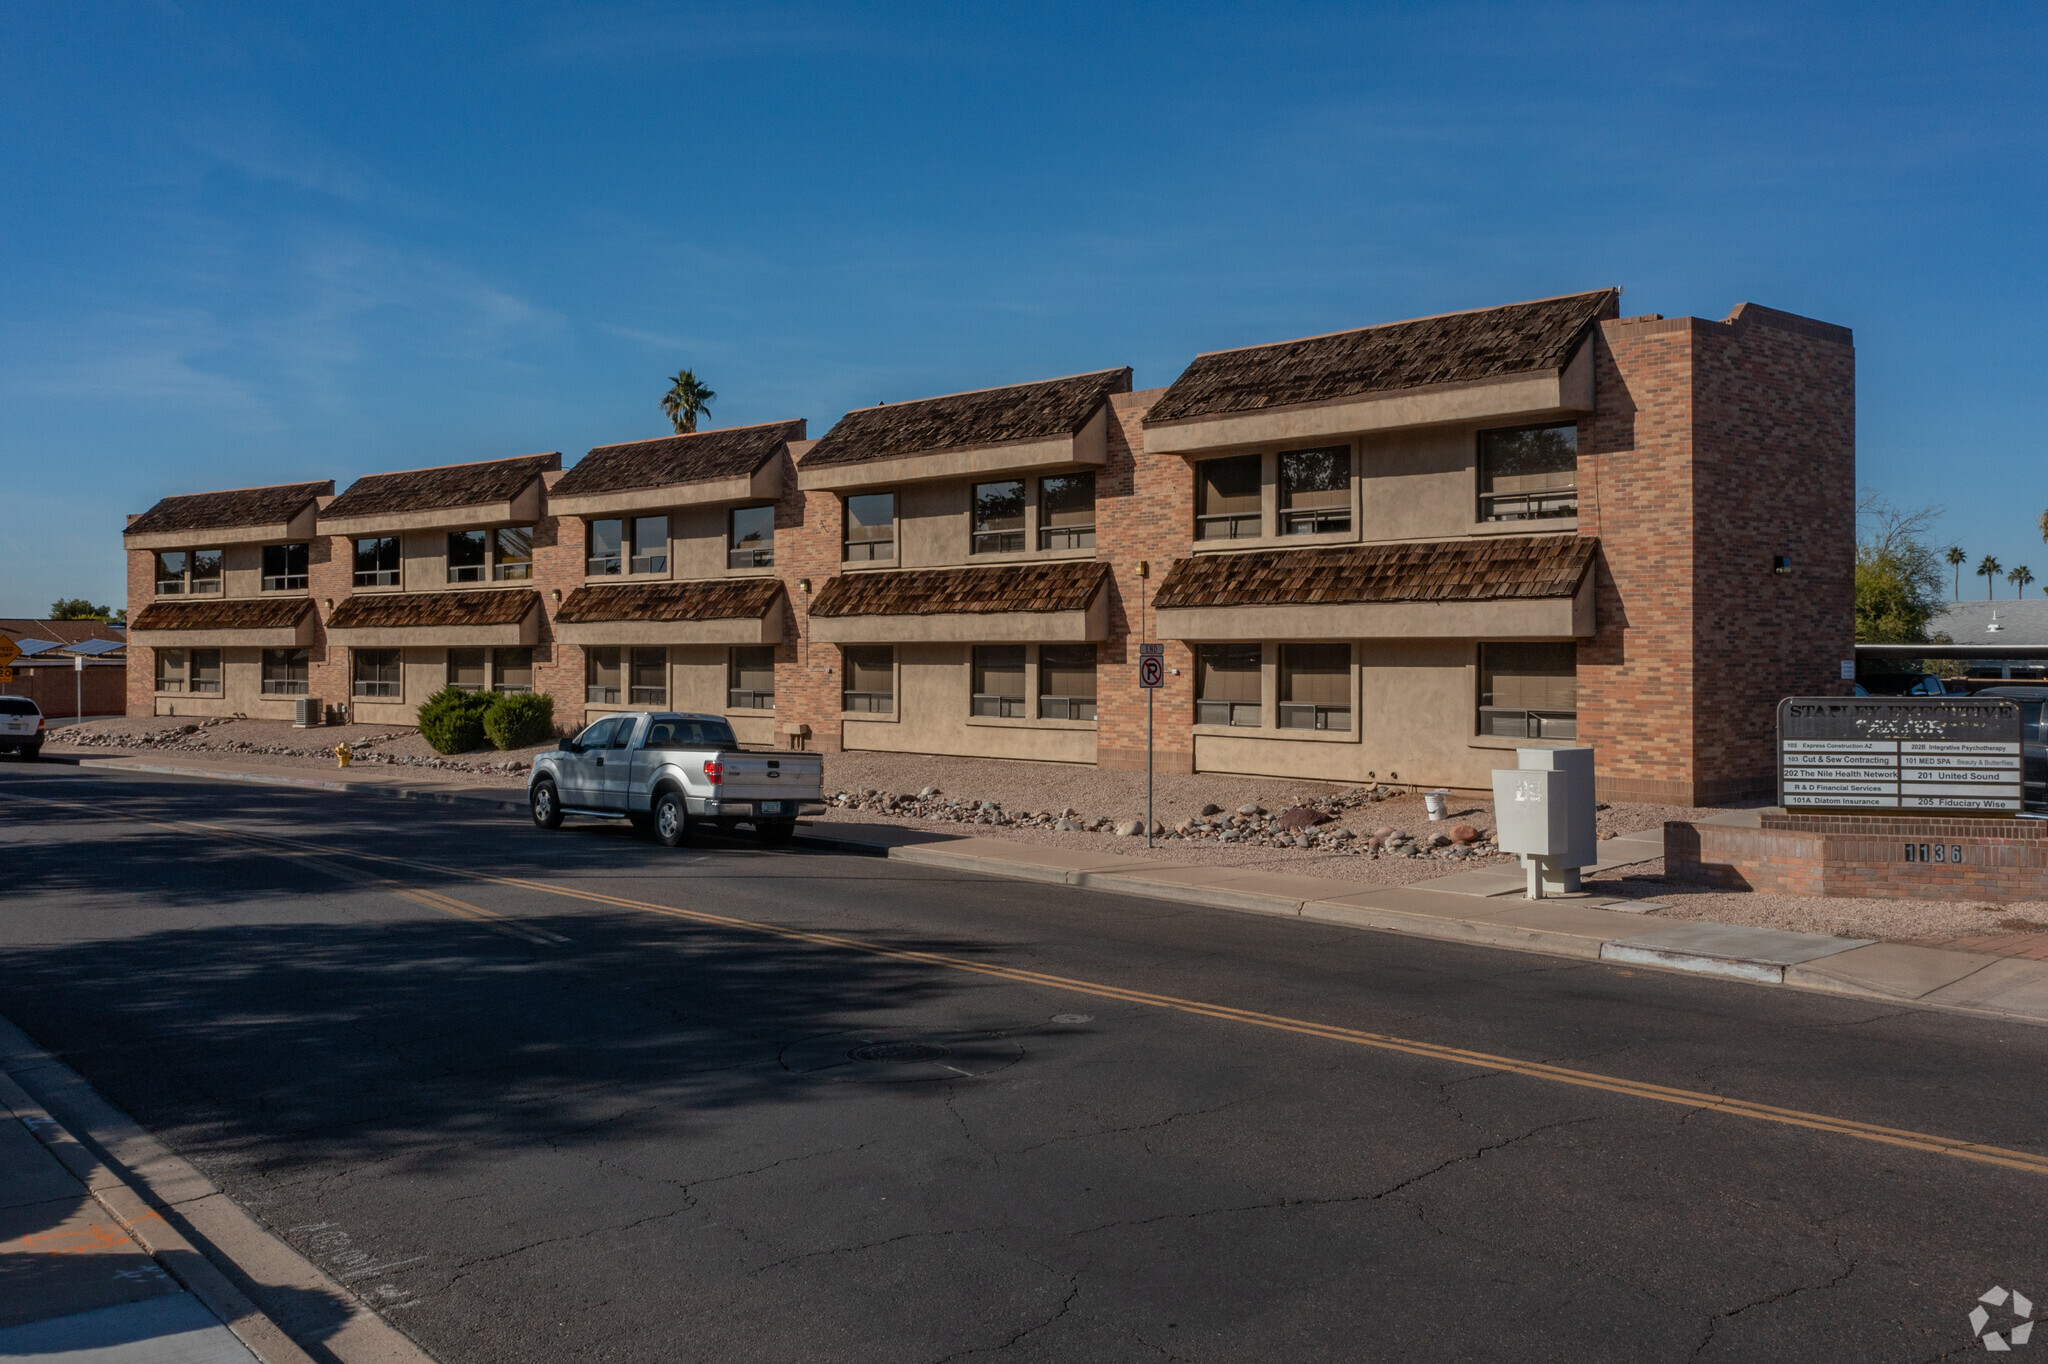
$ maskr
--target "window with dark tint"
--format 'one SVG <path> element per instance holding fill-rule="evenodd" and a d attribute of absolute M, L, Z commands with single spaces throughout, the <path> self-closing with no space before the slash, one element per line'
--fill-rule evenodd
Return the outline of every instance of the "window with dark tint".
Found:
<path fill-rule="evenodd" d="M 261 669 L 261 690 L 263 695 L 278 696 L 296 696 L 307 695 L 309 691 L 309 649 L 267 649 L 263 651 Z"/>
<path fill-rule="evenodd" d="M 1348 731 L 1351 727 L 1350 645 L 1343 643 L 1315 643 L 1311 644 L 1283 644 L 1280 648 L 1278 722 L 1281 728 Z"/>
<path fill-rule="evenodd" d="M 1016 553 L 1025 549 L 1025 486 L 1021 479 L 975 485 L 972 491 L 972 514 L 973 520 L 971 553 Z"/>
<path fill-rule="evenodd" d="M 188 555 L 182 551 L 157 552 L 154 557 L 156 591 L 157 595 L 182 595 L 185 591 L 185 581 L 188 564 Z"/>
<path fill-rule="evenodd" d="M 893 710 L 893 649 L 888 646 L 845 646 L 841 650 L 844 667 L 843 709 L 850 712 L 888 712 Z"/>
<path fill-rule="evenodd" d="M 488 650 L 479 648 L 449 649 L 447 657 L 447 684 L 463 692 L 479 693 L 485 690 L 488 682 Z"/>
<path fill-rule="evenodd" d="M 584 749 L 605 749 L 611 747 L 620 730 L 631 723 L 630 717 L 611 716 L 603 718 L 591 724 L 577 736 L 576 741 Z"/>
<path fill-rule="evenodd" d="M 1201 644 L 1196 650 L 1196 720 L 1198 724 L 1256 727 L 1262 726 L 1261 647 L 1258 643 Z"/>
<path fill-rule="evenodd" d="M 1196 538 L 1205 540 L 1259 537 L 1262 533 L 1261 456 L 1251 455 L 1201 462 L 1196 469 L 1197 499 Z"/>
<path fill-rule="evenodd" d="M 1577 425 L 1567 423 L 1480 432 L 1478 438 L 1480 497 L 1479 517 L 1483 521 L 1515 521 L 1574 517 L 1577 513 L 1576 479 Z"/>
<path fill-rule="evenodd" d="M 492 649 L 492 690 L 501 693 L 526 693 L 532 691 L 533 676 L 532 665 L 532 651 L 530 647 L 509 647 Z"/>
<path fill-rule="evenodd" d="M 1576 738 L 1576 644 L 1566 643 L 1487 643 L 1480 646 L 1479 734 L 1486 735 L 1551 739 Z"/>
<path fill-rule="evenodd" d="M 190 652 L 190 691 L 197 694 L 221 694 L 223 687 L 222 652 L 218 649 L 195 649 Z"/>
<path fill-rule="evenodd" d="M 729 664 L 729 686 L 728 705 L 735 709 L 773 709 L 775 687 L 774 646 L 744 646 L 731 649 Z"/>
<path fill-rule="evenodd" d="M 635 517 L 632 523 L 633 549 L 630 567 L 632 573 L 666 573 L 668 569 L 668 520 L 666 516 Z"/>
<path fill-rule="evenodd" d="M 666 703 L 667 652 L 665 646 L 636 646 L 631 649 L 629 696 L 631 703 L 641 705 L 661 705 Z"/>
<path fill-rule="evenodd" d="M 1280 524 L 1281 534 L 1304 534 L 1348 531 L 1351 526 L 1351 459 L 1347 446 L 1323 449 L 1282 452 L 1278 457 Z"/>
<path fill-rule="evenodd" d="M 752 507 L 734 509 L 730 516 L 728 558 L 729 567 L 742 569 L 771 567 L 774 563 L 774 507 Z"/>
<path fill-rule="evenodd" d="M 354 585 L 360 587 L 398 586 L 400 581 L 400 539 L 395 536 L 362 538 L 355 541 L 354 562 Z"/>
<path fill-rule="evenodd" d="M 1096 695 L 1097 647 L 1093 643 L 1076 645 L 1043 645 L 1040 649 L 1038 682 L 1040 719 L 1093 720 L 1097 718 Z"/>
<path fill-rule="evenodd" d="M 156 666 L 155 688 L 158 692 L 181 693 L 186 690 L 189 674 L 189 658 L 187 649 L 157 649 L 155 658 Z"/>
<path fill-rule="evenodd" d="M 620 701 L 622 692 L 621 649 L 616 646 L 599 646 L 586 649 L 586 703 L 615 704 Z"/>
<path fill-rule="evenodd" d="M 844 499 L 845 537 L 844 556 L 846 561 L 867 561 L 894 558 L 895 495 L 890 493 L 849 496 Z"/>
<path fill-rule="evenodd" d="M 519 581 L 531 579 L 533 570 L 533 528 L 529 526 L 499 527 L 494 533 L 493 578 L 499 581 Z"/>
<path fill-rule="evenodd" d="M 41 712 L 34 702 L 19 698 L 0 697 L 0 714 L 16 716 L 39 716 Z"/>
<path fill-rule="evenodd" d="M 1093 471 L 1044 477 L 1040 481 L 1039 531 L 1040 549 L 1092 548 L 1095 544 L 1095 476 Z"/>
<path fill-rule="evenodd" d="M 198 549 L 190 553 L 191 570 L 189 591 L 194 594 L 219 594 L 222 589 L 222 575 L 224 560 L 224 551 L 217 549 Z"/>
<path fill-rule="evenodd" d="M 588 522 L 588 555 L 586 569 L 587 575 L 595 576 L 621 574 L 624 569 L 622 550 L 624 539 L 624 521 L 617 519 L 600 519 Z"/>
<path fill-rule="evenodd" d="M 972 653 L 972 688 L 971 713 L 976 716 L 1022 718 L 1025 714 L 1025 675 L 1026 651 L 1024 645 L 985 645 L 974 647 Z"/>
<path fill-rule="evenodd" d="M 353 696 L 365 699 L 397 699 L 401 697 L 400 651 L 393 649 L 363 650 L 352 650 L 353 682 Z"/>
<path fill-rule="evenodd" d="M 264 546 L 262 552 L 261 591 L 304 590 L 308 584 L 309 545 L 303 543 Z"/>
<path fill-rule="evenodd" d="M 450 532 L 447 537 L 447 581 L 452 583 L 467 582 L 479 582 L 484 580 L 488 540 L 487 532 L 480 530 Z"/>

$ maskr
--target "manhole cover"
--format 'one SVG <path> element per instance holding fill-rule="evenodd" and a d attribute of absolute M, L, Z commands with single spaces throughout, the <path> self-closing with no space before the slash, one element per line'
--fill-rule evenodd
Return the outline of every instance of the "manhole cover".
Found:
<path fill-rule="evenodd" d="M 886 1030 L 812 1038 L 784 1047 L 780 1060 L 784 1070 L 814 1079 L 858 1083 L 898 1083 L 975 1078 L 1013 1065 L 1024 1054 L 1020 1044 L 1000 1033 L 982 1032 L 899 1034 Z"/>

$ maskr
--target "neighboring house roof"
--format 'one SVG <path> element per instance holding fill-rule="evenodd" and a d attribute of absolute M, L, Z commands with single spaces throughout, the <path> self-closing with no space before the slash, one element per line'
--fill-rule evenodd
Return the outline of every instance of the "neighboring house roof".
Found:
<path fill-rule="evenodd" d="M 556 618 L 559 623 L 574 624 L 638 621 L 698 621 L 760 618 L 765 616 L 783 590 L 780 580 L 772 578 L 743 579 L 675 582 L 624 585 L 589 585 L 575 589 L 558 609 Z"/>
<path fill-rule="evenodd" d="M 1592 322 L 1617 313 L 1619 290 L 1606 290 L 1386 324 L 1346 332 L 1199 355 L 1148 411 L 1145 424 L 1317 402 L 1434 384 L 1471 381 L 1564 367 Z"/>
<path fill-rule="evenodd" d="M 1232 606 L 1341 604 L 1408 601 L 1468 601 L 1570 597 L 1576 592 L 1596 551 L 1596 538 L 1548 535 L 1211 555 L 1176 560 L 1154 597 L 1155 609 Z"/>
<path fill-rule="evenodd" d="M 518 625 L 539 603 L 539 592 L 528 589 L 371 594 L 351 596 L 337 603 L 327 623 L 332 629 Z"/>
<path fill-rule="evenodd" d="M 856 463 L 873 459 L 1076 434 L 1111 395 L 1131 391 L 1131 369 L 1125 368 L 862 409 L 847 413 L 800 461 L 807 468 Z"/>
<path fill-rule="evenodd" d="M 1966 601 L 1945 606 L 1928 624 L 1929 636 L 1946 635 L 1954 645 L 1987 645 L 2048 646 L 2048 599 L 2022 600 Z M 1995 613 L 1999 629 L 1995 631 L 1988 629 Z"/>
<path fill-rule="evenodd" d="M 778 453 L 790 441 L 804 439 L 806 425 L 802 419 L 686 434 L 593 448 L 552 488 L 553 495 L 565 497 L 663 487 L 686 483 L 750 476 Z"/>
<path fill-rule="evenodd" d="M 28 638 L 53 641 L 60 645 L 67 645 L 90 639 L 103 639 L 125 644 L 126 637 L 123 627 L 100 621 L 88 620 L 69 620 L 61 621 L 14 618 L 0 619 L 0 633 L 16 640 L 17 644 Z"/>
<path fill-rule="evenodd" d="M 1111 575 L 1107 562 L 1087 560 L 965 568 L 864 572 L 841 575 L 828 581 L 809 607 L 813 617 L 843 617 L 885 615 L 988 614 L 1017 612 L 1048 613 L 1084 610 Z"/>
<path fill-rule="evenodd" d="M 357 480 L 323 510 L 322 520 L 478 506 L 511 500 L 545 472 L 561 468 L 559 451 L 522 457 L 366 476 Z"/>
<path fill-rule="evenodd" d="M 319 497 L 334 493 L 332 479 L 263 487 L 179 495 L 163 498 L 126 528 L 125 534 L 152 534 L 277 524 L 290 521 Z"/>
<path fill-rule="evenodd" d="M 289 629 L 313 606 L 309 598 L 295 597 L 275 599 L 222 599 L 177 602 L 157 601 L 145 605 L 132 622 L 132 628 L 140 631 Z"/>

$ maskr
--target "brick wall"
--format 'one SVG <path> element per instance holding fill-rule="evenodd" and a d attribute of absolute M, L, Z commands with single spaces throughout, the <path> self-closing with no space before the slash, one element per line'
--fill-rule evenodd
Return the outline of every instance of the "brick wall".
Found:
<path fill-rule="evenodd" d="M 808 723 L 811 732 L 805 743 L 812 751 L 838 752 L 842 746 L 841 703 L 843 667 L 838 646 L 811 641 L 808 604 L 841 569 L 841 502 L 836 492 L 798 492 L 792 471 L 777 509 L 777 561 L 789 600 L 784 646 L 777 652 L 777 724 Z M 808 594 L 800 588 L 805 580 L 812 586 Z"/>
<path fill-rule="evenodd" d="M 354 544 L 350 537 L 316 535 L 310 542 L 308 580 L 317 620 L 309 658 L 309 695 L 320 700 L 326 708 L 352 701 L 352 680 L 346 648 L 326 643 L 325 625 L 332 613 L 331 601 L 337 607 L 354 589 Z"/>
<path fill-rule="evenodd" d="M 586 528 L 581 519 L 544 516 L 537 520 L 534 531 L 534 586 L 540 590 L 542 613 L 540 635 L 533 648 L 534 690 L 552 695 L 555 726 L 571 734 L 582 728 L 586 713 L 585 653 L 581 646 L 556 641 L 552 622 L 559 605 L 554 595 L 558 590 L 564 599 L 583 581 L 587 557 Z M 562 475 L 552 472 L 546 475 L 550 487 Z"/>
<path fill-rule="evenodd" d="M 155 651 L 151 648 L 131 645 L 125 652 L 125 714 L 134 717 L 148 717 L 154 714 Z M 127 618 L 131 620 L 154 599 L 154 559 L 151 553 L 143 551 L 127 551 Z"/>
<path fill-rule="evenodd" d="M 1998 903 L 2039 899 L 2048 880 L 2048 842 L 2037 829 L 2019 821 L 1904 820 L 1891 830 L 1848 827 L 1837 833 L 1814 828 L 1750 828 L 1674 822 L 1665 825 L 1666 869 L 1670 876 L 1736 889 L 1816 896 L 1974 900 Z M 1974 825 L 1970 833 L 1911 829 L 1921 825 Z M 1951 854 L 1938 862 L 1931 859 L 1932 846 L 1939 840 Z M 1920 845 L 1929 845 L 1930 859 L 1918 859 Z M 1915 860 L 1906 861 L 1906 844 L 1914 844 Z"/>

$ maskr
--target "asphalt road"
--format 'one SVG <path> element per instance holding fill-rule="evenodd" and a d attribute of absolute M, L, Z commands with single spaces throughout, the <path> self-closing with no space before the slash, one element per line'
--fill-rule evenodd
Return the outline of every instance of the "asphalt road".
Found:
<path fill-rule="evenodd" d="M 2048 1175 L 1645 1095 L 1656 1085 L 2042 1154 L 2048 1029 L 977 877 L 854 857 L 720 845 L 669 851 L 588 821 L 544 836 L 517 819 L 435 806 L 0 763 L 0 1010 L 444 1361 L 605 1361 L 1926 1360 L 1979 1351 L 1966 1314 L 1994 1283 L 2048 1303 Z M 1620 1087 L 1450 1058 L 1444 1047 L 1574 1068 Z"/>

